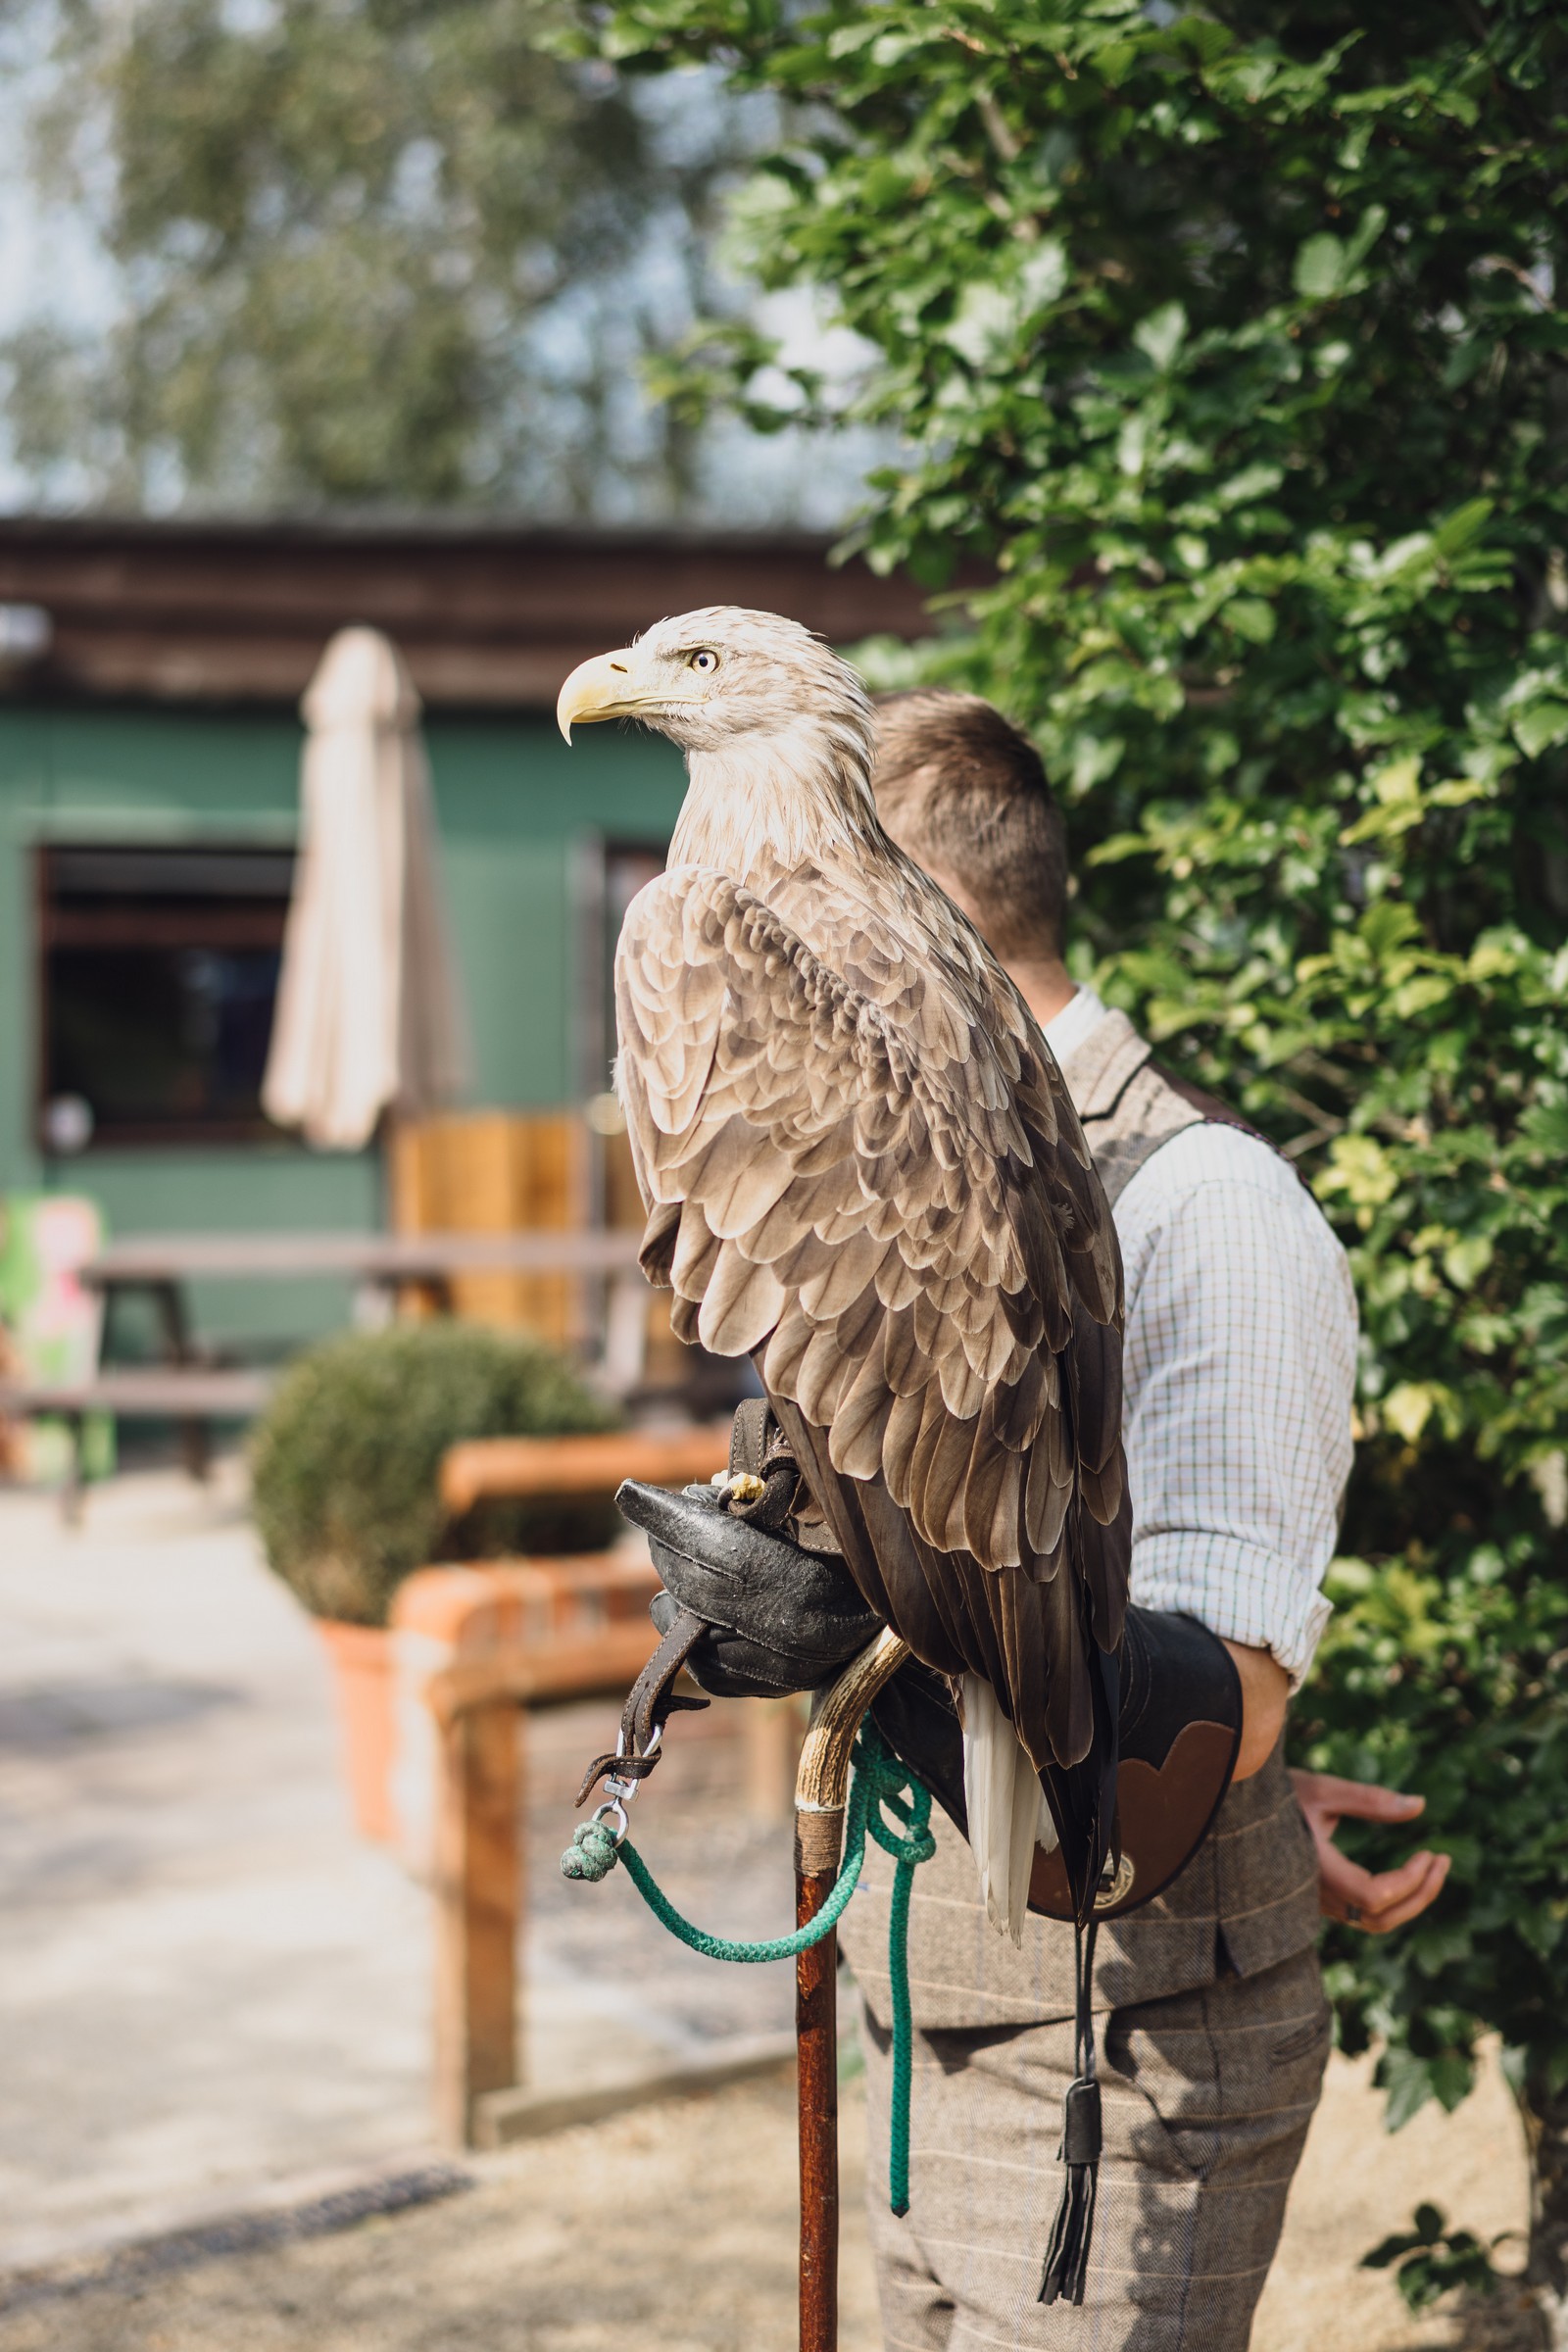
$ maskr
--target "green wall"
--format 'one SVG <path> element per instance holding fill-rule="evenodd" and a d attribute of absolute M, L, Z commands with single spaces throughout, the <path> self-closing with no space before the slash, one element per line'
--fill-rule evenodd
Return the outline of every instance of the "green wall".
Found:
<path fill-rule="evenodd" d="M 0 1190 L 56 1181 L 98 1197 L 116 1235 L 171 1230 L 370 1228 L 380 1219 L 380 1170 L 374 1154 L 316 1154 L 285 1142 L 234 1149 L 116 1149 L 45 1167 L 33 1142 L 35 1004 L 31 849 L 46 842 L 209 841 L 291 843 L 296 827 L 300 727 L 287 715 L 41 708 L 0 703 Z M 685 780 L 677 754 L 645 735 L 592 729 L 569 751 L 548 718 L 435 718 L 426 729 L 451 922 L 473 1032 L 476 1102 L 509 1106 L 556 1104 L 575 1093 L 573 1009 L 578 944 L 574 892 L 578 851 L 600 837 L 662 841 L 673 824 Z M 347 1296 L 329 1286 L 209 1286 L 194 1298 L 198 1328 L 215 1337 L 280 1342 L 344 1319 Z"/>

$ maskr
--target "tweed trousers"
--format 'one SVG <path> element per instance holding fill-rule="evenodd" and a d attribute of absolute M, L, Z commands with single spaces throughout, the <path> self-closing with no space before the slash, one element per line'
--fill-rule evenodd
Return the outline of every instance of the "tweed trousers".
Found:
<path fill-rule="evenodd" d="M 1038 2303 L 1043 2261 L 1063 2178 L 1056 2156 L 1063 2093 L 1074 2073 L 1072 2022 L 916 2032 L 911 2115 L 911 2207 L 902 2220 L 891 2215 L 886 2197 L 890 2037 L 867 2007 L 862 2013 L 870 2122 L 869 2205 L 886 2352 L 1245 2352 L 1326 2064 L 1331 2031 L 1316 1956 L 1305 1950 L 1255 1976 L 1220 1975 L 1198 1988 L 1117 2009 L 1102 2022 L 1101 2066 L 1104 2136 L 1091 2265 L 1083 2307 Z"/>
<path fill-rule="evenodd" d="M 915 2034 L 911 2119 L 911 2210 L 900 2221 L 886 2209 L 889 2022 L 887 1936 L 892 1866 L 877 1850 L 840 1926 L 841 1946 L 861 1986 L 870 2124 L 869 2211 L 888 2352 L 1244 2352 L 1320 2085 L 1331 2035 L 1315 1951 L 1318 1923 L 1317 1859 L 1284 1764 L 1283 1741 L 1259 1773 L 1231 1788 L 1209 1833 L 1173 1886 L 1143 1908 L 1101 1928 L 1094 1981 L 1105 2132 L 1085 2305 L 1041 2307 L 1036 2298 L 1063 2177 L 1057 2158 L 1063 2095 L 1074 2072 L 1071 1931 L 1032 1918 L 1018 1949 L 986 1924 L 971 1853 L 946 1820 L 935 1820 L 938 1855 L 914 1873 L 907 1949 Z"/>

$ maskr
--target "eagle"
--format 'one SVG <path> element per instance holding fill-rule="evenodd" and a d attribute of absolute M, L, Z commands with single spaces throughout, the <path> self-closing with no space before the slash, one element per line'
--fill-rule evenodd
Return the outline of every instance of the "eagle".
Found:
<path fill-rule="evenodd" d="M 806 626 L 768 612 L 719 606 L 662 620 L 629 646 L 579 664 L 560 691 L 559 724 L 636 719 L 682 747 L 690 778 L 664 871 L 632 900 L 615 952 L 616 1081 L 647 1221 L 640 1263 L 673 1294 L 674 1330 L 721 1356 L 752 1358 L 808 1489 L 866 1602 L 954 1691 L 964 1728 L 968 1827 L 992 1921 L 1018 1935 L 1036 1841 L 1058 1844 L 1080 1917 L 1087 1918 L 1112 1838 L 1117 1671 L 1131 1541 L 1121 1432 L 1122 1269 L 1111 1216 L 1059 1069 L 1019 994 L 968 920 L 878 823 L 870 783 L 875 710 L 855 670 Z"/>

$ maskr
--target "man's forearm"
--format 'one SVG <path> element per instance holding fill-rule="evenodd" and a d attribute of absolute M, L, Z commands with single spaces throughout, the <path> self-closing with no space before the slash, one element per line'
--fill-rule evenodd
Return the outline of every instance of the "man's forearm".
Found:
<path fill-rule="evenodd" d="M 1233 1779 L 1240 1782 L 1255 1775 L 1268 1760 L 1284 1727 L 1290 1690 L 1289 1676 L 1269 1650 L 1226 1641 L 1224 1644 L 1237 1668 L 1242 1687 L 1243 1718 L 1241 1741 Z"/>

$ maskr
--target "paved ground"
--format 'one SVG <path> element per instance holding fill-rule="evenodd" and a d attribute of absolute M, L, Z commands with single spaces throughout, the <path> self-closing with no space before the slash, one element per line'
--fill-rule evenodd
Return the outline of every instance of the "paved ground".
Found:
<path fill-rule="evenodd" d="M 45 1498 L 0 1494 L 0 2263 L 31 2262 L 105 2233 L 155 2228 L 308 2172 L 327 2176 L 394 2160 L 426 2141 L 425 1905 L 393 1864 L 353 1838 L 346 1818 L 323 1661 L 312 1632 L 257 1560 L 231 1475 L 207 1496 L 174 1476 L 149 1474 L 93 1493 L 82 1528 L 66 1532 Z"/>
<path fill-rule="evenodd" d="M 643 2352 L 767 2352 L 793 2343 L 794 2171 L 789 2084 L 761 2084 L 637 2114 L 463 2167 L 455 2193 L 321 2234 L 320 2223 L 439 2184 L 426 2135 L 427 1923 L 423 1898 L 389 1858 L 354 1839 L 345 1817 L 324 1674 L 314 1637 L 258 1562 L 231 1473 L 205 1498 L 173 1477 L 146 1474 L 92 1496 L 84 1528 L 65 1534 L 45 1501 L 0 1494 L 0 2352 L 621 2352 L 629 2329 Z M 1389 2281 L 1356 2270 L 1357 2256 L 1426 2195 L 1488 2234 L 1521 2223 L 1525 2184 L 1517 2130 L 1496 2078 L 1453 2120 L 1428 2115 L 1390 2142 L 1361 2074 L 1337 2064 L 1296 2194 L 1253 2352 L 1397 2352 L 1450 2345 L 1513 2352 L 1526 2340 L 1509 2313 L 1407 2321 Z M 676 1951 L 621 1898 L 629 1888 L 565 1889 L 552 1874 L 565 1781 L 592 1726 L 556 1719 L 535 1742 L 531 2034 L 537 2074 L 653 2046 L 677 2048 L 780 2023 L 789 2012 L 786 1971 L 715 1970 Z M 697 1800 L 723 1766 L 721 1728 L 693 1717 L 687 1752 L 638 1832 L 679 1898 L 742 1934 L 777 1925 L 781 1837 Z M 878 2338 L 854 2190 L 861 2131 L 853 2083 L 846 2101 L 845 2352 L 871 2352 Z M 616 1905 L 612 1937 L 586 1902 Z"/>

